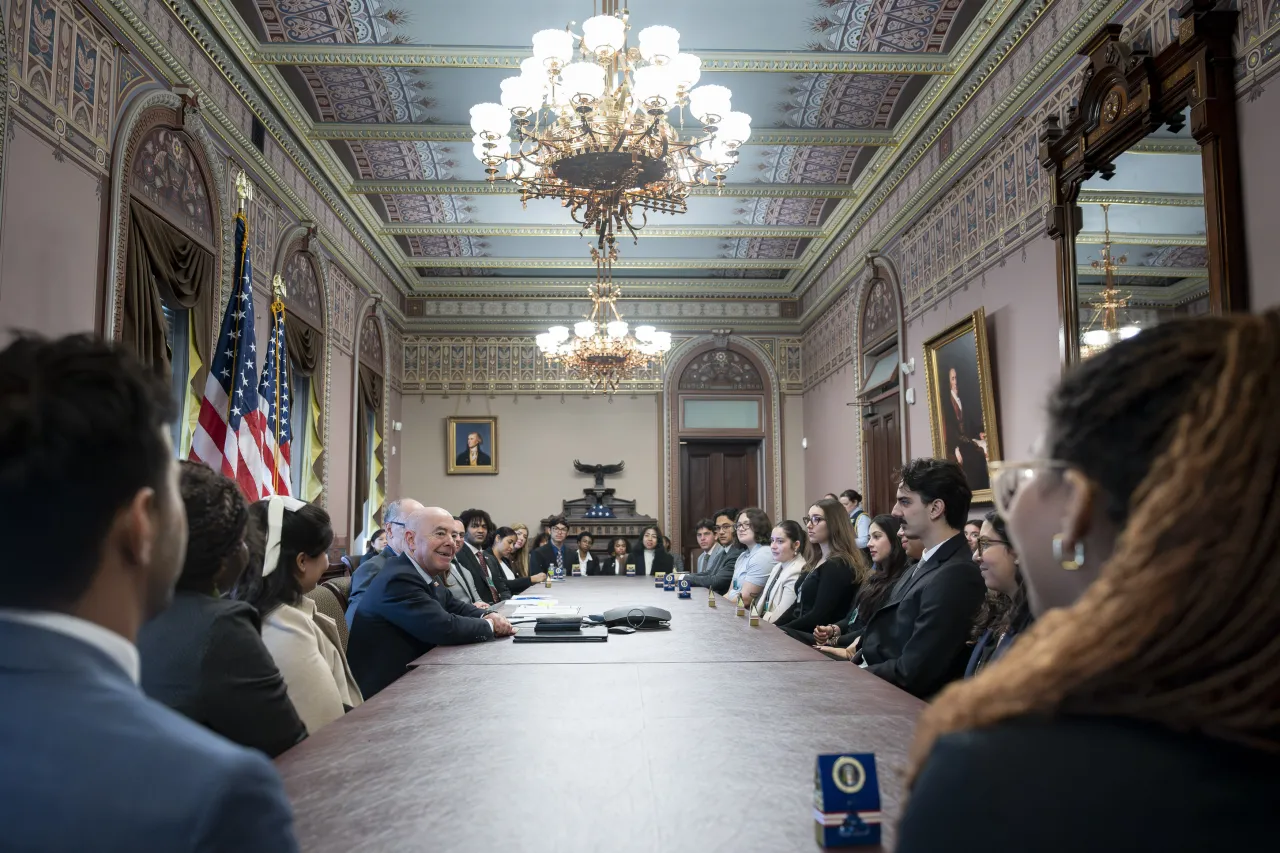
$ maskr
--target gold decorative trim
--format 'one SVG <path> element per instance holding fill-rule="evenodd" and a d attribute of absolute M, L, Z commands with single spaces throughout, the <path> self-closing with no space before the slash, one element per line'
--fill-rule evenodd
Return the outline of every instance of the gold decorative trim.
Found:
<path fill-rule="evenodd" d="M 506 182 L 470 181 L 384 181 L 358 180 L 349 184 L 348 191 L 354 194 L 373 195 L 518 195 L 522 191 L 518 185 Z M 726 184 L 721 191 L 713 186 L 692 188 L 691 196 L 720 196 L 728 198 L 847 198 L 856 196 L 856 188 L 846 185 L 816 184 Z"/>
<path fill-rule="evenodd" d="M 385 67 L 518 69 L 520 62 L 532 54 L 528 47 L 470 49 L 460 46 L 315 44 L 272 43 L 250 48 L 250 61 L 256 65 L 369 66 Z M 701 58 L 703 72 L 765 72 L 790 73 L 951 75 L 954 70 L 950 56 L 943 54 L 901 54 L 845 52 L 700 50 L 689 48 Z"/>
<path fill-rule="evenodd" d="M 1205 234 L 1151 234 L 1111 232 L 1110 241 L 1117 245 L 1166 246 L 1203 246 L 1207 244 Z M 1105 235 L 1101 232 L 1081 232 L 1076 237 L 1076 244 L 1099 245 L 1103 243 Z"/>
<path fill-rule="evenodd" d="M 425 296 L 481 296 L 492 298 L 531 299 L 543 294 L 551 298 L 564 298 L 566 294 L 579 298 L 591 279 L 586 277 L 568 278 L 526 278 L 505 276 L 484 278 L 472 277 L 441 277 L 419 278 L 410 297 Z M 666 297 L 684 300 L 692 293 L 716 292 L 717 298 L 730 299 L 790 299 L 792 295 L 782 279 L 682 278 L 619 278 L 615 281 L 624 289 L 627 299 L 638 293 L 647 293 L 651 298 Z"/>
<path fill-rule="evenodd" d="M 1204 198 L 1202 193 L 1155 193 L 1138 191 L 1083 189 L 1079 192 L 1078 204 L 1101 205 L 1099 204 L 1181 207 L 1204 207 Z"/>
<path fill-rule="evenodd" d="M 1123 291 L 1127 295 L 1129 307 L 1175 307 L 1208 295 L 1208 287 L 1205 279 L 1192 277 L 1167 286 L 1126 286 Z M 1093 298 L 1104 290 L 1100 284 L 1081 283 L 1077 285 L 1079 301 L 1083 307 L 1087 298 Z"/>
<path fill-rule="evenodd" d="M 1202 268 L 1139 266 L 1127 265 L 1114 267 L 1114 274 L 1118 277 L 1173 278 L 1185 279 L 1187 278 L 1208 279 L 1208 269 Z M 1086 264 L 1079 264 L 1077 268 L 1077 274 L 1081 276 L 1098 276 L 1098 270 Z"/>
<path fill-rule="evenodd" d="M 589 257 L 573 258 L 514 258 L 468 257 L 416 258 L 405 257 L 402 262 L 406 267 L 421 268 L 521 269 L 596 269 L 598 264 Z M 631 269 L 721 269 L 786 270 L 796 268 L 799 262 L 792 260 L 724 258 L 675 258 L 647 259 L 622 256 L 612 264 L 615 271 Z"/>
<path fill-rule="evenodd" d="M 1192 138 L 1170 138 L 1166 139 L 1150 137 L 1139 142 L 1127 149 L 1126 153 L 1147 154 L 1193 154 L 1197 156 L 1201 154 L 1201 146 Z"/>
<path fill-rule="evenodd" d="M 578 225 L 457 223 L 394 223 L 382 227 L 381 234 L 396 236 L 567 237 L 587 236 L 588 232 Z M 820 238 L 828 235 L 824 228 L 803 226 L 649 226 L 639 233 L 641 240 L 653 237 L 678 238 L 712 238 L 725 239 L 748 238 Z"/>
<path fill-rule="evenodd" d="M 345 123 L 329 122 L 313 124 L 307 135 L 309 139 L 319 141 L 412 141 L 469 143 L 475 132 L 467 125 L 429 125 L 409 123 Z M 789 145 L 819 147 L 855 146 L 870 147 L 886 147 L 896 145 L 897 140 L 893 131 L 808 129 L 804 128 L 753 128 L 751 138 L 744 144 L 756 146 L 774 146 Z"/>

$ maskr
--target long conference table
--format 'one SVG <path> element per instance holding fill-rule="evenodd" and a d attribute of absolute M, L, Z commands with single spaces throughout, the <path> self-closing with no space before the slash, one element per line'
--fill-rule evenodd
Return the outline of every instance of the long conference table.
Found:
<path fill-rule="evenodd" d="M 901 777 L 921 701 L 846 662 L 831 660 L 765 622 L 754 628 L 722 597 L 709 609 L 706 589 L 695 589 L 689 601 L 654 586 L 652 578 L 591 577 L 528 590 L 595 614 L 616 606 L 654 604 L 672 612 L 670 629 L 609 636 L 604 643 L 514 643 L 508 640 L 431 650 L 394 684 L 280 757 L 277 763 L 293 805 L 302 851 L 326 853 L 437 851 L 699 851 L 815 851 L 813 807 L 814 763 L 819 753 L 874 752 L 879 773 L 886 851 L 892 847 L 902 794 Z"/>

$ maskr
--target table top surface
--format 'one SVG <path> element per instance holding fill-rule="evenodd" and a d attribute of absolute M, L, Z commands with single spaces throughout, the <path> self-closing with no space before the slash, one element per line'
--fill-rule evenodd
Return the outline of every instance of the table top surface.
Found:
<path fill-rule="evenodd" d="M 813 765 L 819 753 L 874 752 L 879 770 L 885 839 L 891 845 L 901 797 L 901 774 L 921 701 L 850 664 L 828 660 L 767 623 L 752 629 L 723 598 L 708 609 L 705 590 L 684 601 L 639 578 L 570 579 L 550 591 L 559 600 L 595 613 L 620 604 L 659 604 L 672 612 L 671 630 L 611 636 L 605 644 L 512 644 L 510 640 L 433 650 L 396 683 L 278 759 L 304 851 L 654 851 L 814 851 Z"/>

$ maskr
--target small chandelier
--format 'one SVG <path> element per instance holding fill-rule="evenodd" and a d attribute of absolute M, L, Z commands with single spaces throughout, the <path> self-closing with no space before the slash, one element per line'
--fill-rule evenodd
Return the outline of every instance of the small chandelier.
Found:
<path fill-rule="evenodd" d="M 1140 327 L 1130 322 L 1121 325 L 1120 315 L 1125 313 L 1130 298 L 1115 286 L 1114 275 L 1117 266 L 1127 263 L 1127 256 L 1111 257 L 1112 244 L 1109 228 L 1109 204 L 1101 204 L 1104 217 L 1104 238 L 1099 258 L 1091 262 L 1092 268 L 1102 271 L 1104 278 L 1104 286 L 1096 299 L 1085 303 L 1086 307 L 1093 309 L 1094 314 L 1090 322 L 1081 335 L 1081 347 L 1086 357 L 1102 351 L 1120 340 L 1132 337 L 1141 331 Z"/>
<path fill-rule="evenodd" d="M 592 309 L 588 317 L 574 325 L 572 338 L 566 326 L 553 326 L 535 337 L 538 348 L 551 363 L 563 365 L 586 382 L 593 391 L 615 392 L 622 381 L 645 369 L 660 363 L 671 346 L 671 334 L 647 325 L 637 326 L 633 336 L 615 305 L 622 292 L 612 281 L 611 270 L 612 255 L 597 253 L 593 248 L 592 255 L 597 263 L 597 279 L 588 288 Z"/>
<path fill-rule="evenodd" d="M 612 249 L 616 233 L 625 229 L 633 235 L 647 224 L 649 213 L 684 214 L 691 186 L 724 186 L 724 176 L 737 162 L 740 147 L 750 137 L 750 116 L 731 110 L 731 91 L 720 85 L 699 86 L 701 59 L 679 51 L 679 32 L 668 26 L 649 26 L 638 33 L 638 46 L 628 46 L 629 11 L 616 0 L 603 0 L 602 13 L 584 21 L 581 36 L 568 30 L 543 30 L 532 36 L 533 56 L 521 62 L 521 74 L 501 82 L 501 103 L 482 103 L 472 107 L 473 153 L 485 165 L 488 181 L 511 181 L 520 187 L 522 199 L 558 198 L 578 225 L 597 234 L 600 251 Z M 701 125 L 686 133 L 683 126 L 685 108 Z M 667 113 L 679 110 L 679 127 L 672 126 Z"/>

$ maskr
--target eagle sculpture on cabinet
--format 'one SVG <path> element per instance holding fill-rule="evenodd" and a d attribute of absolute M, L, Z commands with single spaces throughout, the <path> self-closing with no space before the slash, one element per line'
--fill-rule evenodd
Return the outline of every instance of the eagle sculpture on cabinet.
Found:
<path fill-rule="evenodd" d="M 604 478 L 609 475 L 614 475 L 624 470 L 625 462 L 621 462 L 614 464 L 602 464 L 590 465 L 584 464 L 575 459 L 573 464 L 576 470 L 583 473 L 594 475 L 595 479 L 594 485 L 598 488 L 604 488 Z"/>

